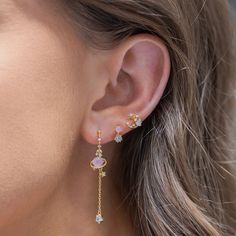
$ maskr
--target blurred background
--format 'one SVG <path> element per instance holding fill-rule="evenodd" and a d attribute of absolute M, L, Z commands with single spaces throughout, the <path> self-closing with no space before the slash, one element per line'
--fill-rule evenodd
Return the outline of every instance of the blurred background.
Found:
<path fill-rule="evenodd" d="M 230 0 L 231 5 L 233 6 L 233 11 L 234 9 L 233 13 L 235 21 L 236 21 L 236 12 L 235 14 L 236 8 L 236 0 Z"/>
<path fill-rule="evenodd" d="M 235 7 L 236 7 L 236 0 L 230 0 L 231 4 Z"/>
<path fill-rule="evenodd" d="M 230 4 L 231 2 L 232 8 L 232 13 L 234 17 L 235 21 L 236 24 L 236 0 L 229 0 Z M 235 109 L 235 118 L 234 122 L 235 126 L 234 133 L 236 138 L 236 107 Z M 236 91 L 235 93 L 235 100 L 236 98 Z M 236 144 L 236 139 L 235 142 Z"/>

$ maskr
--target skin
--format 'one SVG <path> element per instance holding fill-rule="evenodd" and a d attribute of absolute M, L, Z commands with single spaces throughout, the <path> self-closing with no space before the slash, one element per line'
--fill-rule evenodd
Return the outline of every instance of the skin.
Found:
<path fill-rule="evenodd" d="M 150 114 L 160 100 L 169 77 L 170 65 L 168 52 L 164 44 L 159 38 L 145 34 L 130 37 L 115 48 L 107 51 L 97 50 L 88 47 L 66 18 L 63 8 L 53 1 L 21 0 L 1 0 L 0 5 L 0 162 L 1 169 L 0 174 L 0 235 L 9 236 L 41 235 L 45 236 L 50 235 L 70 236 L 79 235 L 87 236 L 92 235 L 133 235 L 132 225 L 114 182 L 120 177 L 116 170 L 117 144 L 113 142 L 115 134 L 115 128 L 118 123 L 123 127 L 123 134 L 131 131 L 125 124 L 129 112 L 135 111 L 144 119 Z M 98 128 L 102 130 L 102 147 L 109 164 L 106 169 L 107 175 L 103 182 L 103 208 L 105 221 L 100 225 L 96 225 L 95 218 L 97 206 L 97 173 L 93 171 L 89 165 L 96 151 L 96 132 Z"/>

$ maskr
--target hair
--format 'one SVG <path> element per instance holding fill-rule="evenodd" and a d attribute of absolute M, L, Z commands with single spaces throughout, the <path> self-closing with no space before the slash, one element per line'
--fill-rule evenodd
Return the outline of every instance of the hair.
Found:
<path fill-rule="evenodd" d="M 66 0 L 65 5 L 66 9 L 81 37 L 92 47 L 107 50 L 111 49 L 132 35 L 143 33 L 148 33 L 160 37 L 165 43 L 169 51 L 171 62 L 171 74 L 165 91 L 158 105 L 143 123 L 141 127 L 126 134 L 120 155 L 121 180 L 120 187 L 131 216 L 137 235 L 147 236 L 156 235 L 207 235 L 211 236 L 228 235 L 234 235 L 235 219 L 235 178 L 233 169 L 232 134 L 233 89 L 236 85 L 233 79 L 234 45 L 234 30 L 228 1 L 220 0 L 109 0 Z"/>

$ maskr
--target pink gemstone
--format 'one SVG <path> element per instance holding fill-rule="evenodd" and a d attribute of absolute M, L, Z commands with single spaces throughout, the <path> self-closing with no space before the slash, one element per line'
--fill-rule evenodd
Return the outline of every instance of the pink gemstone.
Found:
<path fill-rule="evenodd" d="M 134 122 L 132 120 L 128 120 L 127 123 L 129 126 L 132 126 Z"/>
<path fill-rule="evenodd" d="M 95 157 L 92 161 L 92 163 L 95 168 L 99 168 L 103 167 L 104 163 L 105 163 L 105 159 L 99 157 Z"/>
<path fill-rule="evenodd" d="M 119 132 L 117 133 L 122 132 L 122 130 L 123 130 L 121 126 L 117 126 L 116 128 L 116 132 Z"/>

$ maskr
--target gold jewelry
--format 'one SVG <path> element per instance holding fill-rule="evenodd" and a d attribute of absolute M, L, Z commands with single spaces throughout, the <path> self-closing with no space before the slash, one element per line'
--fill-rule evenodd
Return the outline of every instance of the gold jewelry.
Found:
<path fill-rule="evenodd" d="M 126 123 L 129 128 L 134 129 L 142 125 L 142 121 L 140 117 L 139 116 L 139 115 L 131 113 L 130 113 L 128 117 L 128 121 Z"/>
<path fill-rule="evenodd" d="M 98 130 L 97 133 L 97 137 L 98 143 L 96 153 L 94 159 L 90 162 L 90 166 L 94 169 L 92 170 L 98 170 L 98 208 L 95 221 L 99 224 L 104 221 L 102 214 L 102 178 L 106 176 L 106 174 L 103 170 L 103 168 L 107 165 L 107 161 L 103 156 L 101 146 L 102 148 L 101 141 L 101 130 Z"/>
<path fill-rule="evenodd" d="M 116 135 L 114 139 L 117 143 L 123 142 L 122 141 L 123 139 L 121 133 L 123 130 L 121 126 L 116 126 L 115 132 L 116 130 Z"/>

